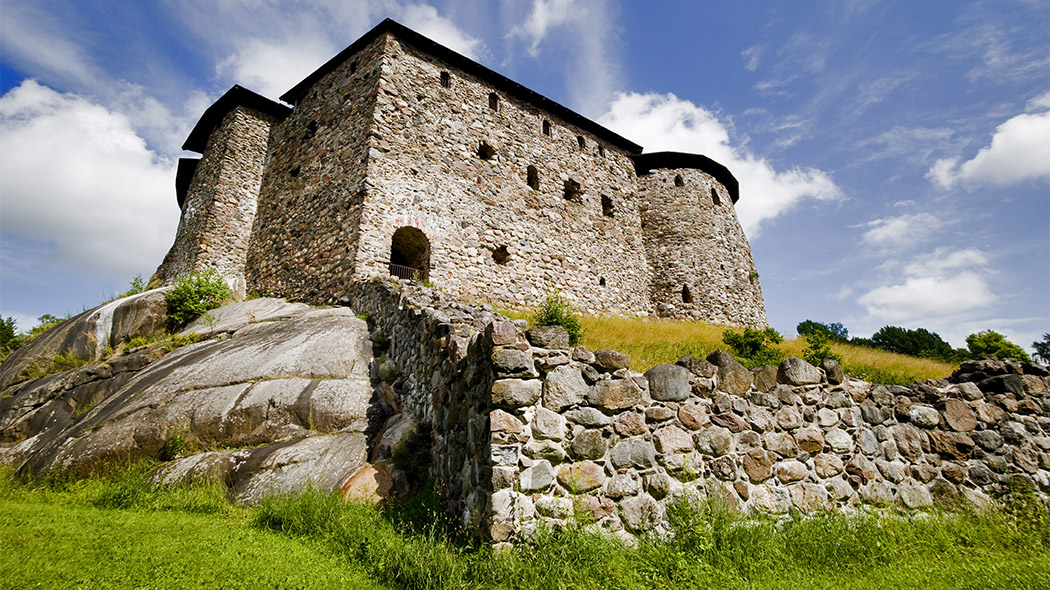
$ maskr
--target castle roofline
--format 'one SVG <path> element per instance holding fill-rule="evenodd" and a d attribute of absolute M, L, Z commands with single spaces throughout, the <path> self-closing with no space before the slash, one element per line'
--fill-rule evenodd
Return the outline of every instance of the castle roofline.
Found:
<path fill-rule="evenodd" d="M 183 150 L 203 153 L 212 130 L 216 127 L 227 114 L 237 107 L 241 106 L 255 110 L 282 120 L 291 112 L 291 108 L 258 94 L 239 85 L 234 85 L 214 103 L 207 108 L 190 133 L 182 147 Z"/>
<path fill-rule="evenodd" d="M 642 147 L 572 110 L 416 32 L 389 18 L 383 21 L 309 75 L 279 98 L 290 104 L 296 104 L 316 82 L 383 34 L 390 33 L 420 50 L 480 79 L 508 95 L 545 110 L 567 122 L 580 128 L 632 154 L 641 154 Z"/>
<path fill-rule="evenodd" d="M 655 169 L 669 169 L 686 168 L 700 170 L 712 176 L 726 188 L 734 204 L 739 200 L 739 183 L 730 171 L 723 165 L 703 155 L 679 152 L 664 151 L 634 155 L 632 157 L 636 172 L 640 176 L 647 174 Z"/>

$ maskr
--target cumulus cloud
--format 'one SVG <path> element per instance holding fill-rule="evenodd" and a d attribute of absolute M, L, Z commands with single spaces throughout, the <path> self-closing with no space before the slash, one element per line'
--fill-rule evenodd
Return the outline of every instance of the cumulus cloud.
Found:
<path fill-rule="evenodd" d="M 249 39 L 241 43 L 236 52 L 219 62 L 217 69 L 218 75 L 234 80 L 239 84 L 276 99 L 332 57 L 338 50 L 324 38 L 312 35 L 276 41 Z"/>
<path fill-rule="evenodd" d="M 600 118 L 599 122 L 645 147 L 647 152 L 664 151 L 679 151 L 703 154 L 728 167 L 740 183 L 740 200 L 737 205 L 737 214 L 747 234 L 753 238 L 758 235 L 762 224 L 786 212 L 806 199 L 825 201 L 838 199 L 842 193 L 828 174 L 820 170 L 796 168 L 778 171 L 768 161 L 732 144 L 728 127 L 711 112 L 672 94 L 618 94 L 608 113 Z"/>
<path fill-rule="evenodd" d="M 45 264 L 85 276 L 102 276 L 122 282 L 132 275 L 154 267 L 170 246 L 179 217 L 173 193 L 174 162 L 158 157 L 135 132 L 128 118 L 77 95 L 59 93 L 32 80 L 26 80 L 0 98 L 0 195 L 0 226 L 6 242 L 18 239 L 46 244 L 49 254 Z"/>
<path fill-rule="evenodd" d="M 957 250 L 938 249 L 932 253 L 917 257 L 901 266 L 898 272 L 893 273 L 893 283 L 876 287 L 862 294 L 857 300 L 864 307 L 871 318 L 884 323 L 938 326 L 938 320 L 981 309 L 993 304 L 997 299 L 987 280 L 989 259 L 985 253 L 976 249 Z"/>
<path fill-rule="evenodd" d="M 943 221 L 936 216 L 926 213 L 908 214 L 874 220 L 864 225 L 871 228 L 865 232 L 862 239 L 867 244 L 880 247 L 899 247 L 916 243 L 922 240 L 932 230 L 942 225 Z"/>
<path fill-rule="evenodd" d="M 973 158 L 964 162 L 958 157 L 937 160 L 926 175 L 928 179 L 945 189 L 961 184 L 971 188 L 983 185 L 1001 187 L 1034 180 L 1050 178 L 1050 91 L 1028 102 L 1026 112 L 1011 118 L 997 127 L 990 144 L 980 149 Z"/>

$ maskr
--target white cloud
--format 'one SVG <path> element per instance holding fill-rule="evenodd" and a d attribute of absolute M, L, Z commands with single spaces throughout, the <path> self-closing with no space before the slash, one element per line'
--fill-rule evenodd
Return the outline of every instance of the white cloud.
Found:
<path fill-rule="evenodd" d="M 266 96 L 276 99 L 332 57 L 338 50 L 321 36 L 308 35 L 277 41 L 267 41 L 259 39 L 249 39 L 242 42 L 236 52 L 217 64 L 218 74 Z"/>
<path fill-rule="evenodd" d="M 1050 178 L 1050 109 L 1050 91 L 1032 100 L 1026 106 L 1028 112 L 1020 114 L 1006 121 L 997 128 L 989 145 L 981 148 L 973 158 L 960 164 L 960 158 L 956 157 L 937 160 L 929 171 L 926 177 L 943 188 L 950 188 L 961 183 L 971 188 L 978 186 L 1005 186 L 1039 179 Z"/>
<path fill-rule="evenodd" d="M 529 50 L 530 54 L 535 57 L 538 53 L 539 46 L 551 28 L 568 22 L 574 14 L 574 0 L 535 0 L 529 14 L 524 23 L 511 29 L 509 36 L 514 37 L 524 37 L 531 43 Z"/>
<path fill-rule="evenodd" d="M 936 328 L 942 320 L 985 308 L 998 300 L 987 280 L 989 258 L 984 252 L 974 249 L 951 251 L 941 248 L 929 254 L 917 257 L 900 267 L 898 272 L 891 272 L 893 283 L 872 288 L 856 299 L 866 310 L 869 317 L 877 322 L 924 326 Z"/>
<path fill-rule="evenodd" d="M 61 81 L 91 87 L 99 84 L 100 72 L 94 63 L 84 57 L 86 53 L 73 37 L 71 33 L 60 21 L 40 7 L 29 3 L 5 2 L 3 8 L 3 33 L 0 37 L 0 42 L 5 60 L 17 64 L 22 71 L 32 71 Z"/>
<path fill-rule="evenodd" d="M 441 16 L 435 7 L 424 4 L 413 4 L 405 7 L 403 13 L 404 25 L 443 45 L 472 59 L 477 60 L 483 47 L 482 41 L 467 34 L 459 28 L 449 19 Z"/>
<path fill-rule="evenodd" d="M 40 262 L 83 275 L 107 277 L 123 283 L 130 276 L 156 266 L 170 245 L 179 219 L 173 192 L 174 164 L 147 149 L 145 141 L 135 132 L 128 118 L 74 94 L 62 94 L 28 79 L 0 98 L 0 213 L 0 227 L 7 240 L 21 238 L 51 245 L 47 260 Z"/>
<path fill-rule="evenodd" d="M 866 244 L 882 247 L 899 247 L 916 243 L 927 237 L 928 233 L 943 224 L 941 219 L 931 214 L 925 213 L 919 213 L 879 219 L 864 224 L 872 229 L 865 232 L 862 239 Z"/>
<path fill-rule="evenodd" d="M 786 212 L 806 199 L 831 200 L 839 198 L 842 193 L 828 174 L 818 169 L 793 169 L 778 171 L 766 160 L 730 143 L 729 129 L 711 112 L 673 94 L 618 94 L 608 113 L 600 118 L 599 122 L 645 147 L 647 152 L 670 150 L 703 154 L 728 167 L 740 183 L 740 200 L 737 205 L 737 214 L 746 232 L 753 238 L 758 235 L 762 224 Z"/>

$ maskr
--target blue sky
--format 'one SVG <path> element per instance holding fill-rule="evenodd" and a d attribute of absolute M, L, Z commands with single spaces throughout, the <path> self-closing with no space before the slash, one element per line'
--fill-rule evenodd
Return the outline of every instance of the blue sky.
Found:
<path fill-rule="evenodd" d="M 151 276 L 173 240 L 178 218 L 173 186 L 179 147 L 203 110 L 235 82 L 275 98 L 385 17 L 393 18 L 656 151 L 666 149 L 703 153 L 728 166 L 741 182 L 738 213 L 751 241 L 772 326 L 789 335 L 802 319 L 843 323 L 853 335 L 865 336 L 885 325 L 932 329 L 959 347 L 969 333 L 993 328 L 1026 347 L 1050 329 L 1050 1 L 927 2 L 866 0 L 792 3 L 594 0 L 434 0 L 430 3 L 389 0 L 235 0 L 133 1 L 40 0 L 0 3 L 0 315 L 15 317 L 24 330 L 41 314 L 77 313 L 125 289 L 133 275 Z"/>

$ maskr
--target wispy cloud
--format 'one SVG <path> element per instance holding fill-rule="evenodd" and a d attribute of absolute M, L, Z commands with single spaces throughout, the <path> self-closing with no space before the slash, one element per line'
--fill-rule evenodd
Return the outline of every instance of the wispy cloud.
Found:
<path fill-rule="evenodd" d="M 531 10 L 525 21 L 519 25 L 512 28 L 508 35 L 512 37 L 521 37 L 529 42 L 528 52 L 534 57 L 538 55 L 540 45 L 550 30 L 568 22 L 574 17 L 574 6 L 575 0 L 534 0 Z"/>
<path fill-rule="evenodd" d="M 749 237 L 757 237 L 763 225 L 807 200 L 825 201 L 841 198 L 841 191 L 828 174 L 814 168 L 778 170 L 768 161 L 731 142 L 729 129 L 714 113 L 671 94 L 630 94 L 619 94 L 607 114 L 600 118 L 599 122 L 644 146 L 647 151 L 668 150 L 701 153 L 728 167 L 739 181 L 741 197 L 736 212 Z"/>
<path fill-rule="evenodd" d="M 753 72 L 757 70 L 761 57 L 765 50 L 765 46 L 761 45 L 756 45 L 747 48 L 741 52 L 741 56 L 745 61 L 745 69 Z"/>
<path fill-rule="evenodd" d="M 864 225 L 870 228 L 863 235 L 862 239 L 865 244 L 881 248 L 899 248 L 916 244 L 930 238 L 930 232 L 945 224 L 941 218 L 928 213 L 918 213 L 878 219 L 869 222 Z"/>
<path fill-rule="evenodd" d="M 1004 186 L 1035 180 L 1050 178 L 1050 91 L 1028 102 L 1026 112 L 1013 117 L 998 126 L 989 145 L 982 147 L 972 159 L 960 163 L 961 158 L 955 157 L 938 160 L 929 170 L 927 177 L 938 186 L 946 189 L 961 184 L 971 188 L 983 185 Z"/>

